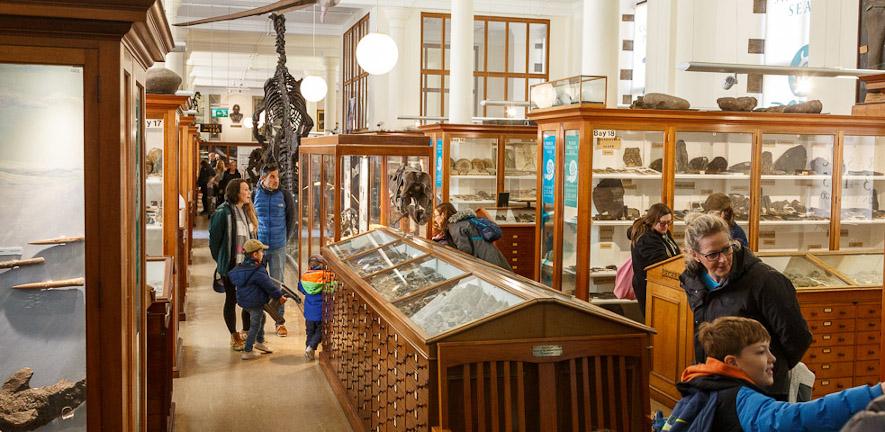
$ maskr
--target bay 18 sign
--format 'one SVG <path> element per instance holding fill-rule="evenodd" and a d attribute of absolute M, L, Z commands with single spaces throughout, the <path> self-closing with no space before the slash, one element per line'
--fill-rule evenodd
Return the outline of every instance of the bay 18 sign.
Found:
<path fill-rule="evenodd" d="M 222 124 L 218 124 L 200 123 L 200 133 L 207 133 L 218 134 L 222 133 Z"/>

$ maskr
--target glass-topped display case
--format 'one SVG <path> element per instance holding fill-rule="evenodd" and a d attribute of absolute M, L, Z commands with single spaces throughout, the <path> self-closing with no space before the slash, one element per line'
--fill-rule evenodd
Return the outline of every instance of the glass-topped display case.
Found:
<path fill-rule="evenodd" d="M 543 162 L 551 197 L 537 197 L 540 241 L 537 267 L 542 282 L 587 300 L 595 292 L 607 297 L 614 285 L 614 269 L 624 264 L 631 251 L 626 229 L 653 204 L 662 202 L 674 210 L 673 238 L 682 243 L 685 217 L 690 212 L 714 212 L 730 205 L 736 223 L 747 234 L 750 250 L 776 252 L 885 248 L 885 224 L 877 223 L 879 216 L 880 180 L 885 179 L 885 161 L 880 147 L 885 141 L 885 124 L 872 118 L 818 114 L 750 113 L 661 110 L 608 109 L 592 104 L 581 104 L 532 110 L 528 118 L 538 123 L 541 154 L 550 154 L 551 168 Z"/>
<path fill-rule="evenodd" d="M 842 279 L 850 282 L 855 285 L 883 286 L 883 249 L 868 249 L 866 250 L 859 250 L 816 252 L 808 254 L 813 259 L 818 259 L 834 272 L 838 273 Z"/>
<path fill-rule="evenodd" d="M 804 252 L 796 252 L 788 254 L 782 254 L 770 252 L 758 254 L 761 260 L 788 278 L 793 284 L 796 289 L 817 288 L 829 288 L 851 286 L 852 282 L 841 278 L 834 272 L 807 257 Z"/>
<path fill-rule="evenodd" d="M 585 103 L 592 103 L 605 104 L 607 96 L 607 78 L 603 76 L 580 75 L 532 85 L 530 89 L 530 110 L 541 109 Z"/>
<path fill-rule="evenodd" d="M 291 240 L 298 246 L 290 248 L 294 260 L 304 267 L 309 256 L 317 254 L 323 245 L 365 232 L 375 226 L 392 226 L 415 235 L 429 236 L 428 224 L 418 224 L 408 215 L 403 217 L 390 202 L 389 176 L 405 164 L 429 175 L 433 171 L 432 149 L 427 138 L 421 134 L 385 133 L 371 134 L 334 135 L 304 139 L 299 148 L 301 164 L 299 206 L 302 233 Z M 430 215 L 433 209 L 419 209 Z"/>
<path fill-rule="evenodd" d="M 572 407 L 586 405 L 566 397 L 553 404 L 539 389 L 546 388 L 563 395 L 576 385 L 608 386 L 613 402 L 607 411 L 615 414 L 599 416 L 580 407 L 578 413 L 601 427 L 616 430 L 643 430 L 648 426 L 644 412 L 648 411 L 648 337 L 651 329 L 607 311 L 579 301 L 452 249 L 384 227 L 324 247 L 322 251 L 336 280 L 335 287 L 324 291 L 323 349 L 319 357 L 331 385 L 342 392 L 341 401 L 358 413 L 353 427 L 369 430 L 394 422 L 404 430 L 465 430 L 464 417 L 476 418 L 492 406 L 506 407 L 502 416 L 488 424 L 503 430 L 507 416 L 527 430 L 544 430 L 539 412 L 567 414 Z M 477 405 L 464 406 L 465 383 L 472 388 L 486 388 L 488 397 Z M 569 364 L 585 365 L 584 375 L 569 371 Z M 518 399 L 524 401 L 519 406 L 505 402 Z M 372 250 L 364 249 L 365 244 L 379 244 Z M 354 250 L 364 250 L 360 255 L 348 254 Z M 514 389 L 509 394 L 495 388 Z"/>
<path fill-rule="evenodd" d="M 436 194 L 435 203 L 450 202 L 459 210 L 466 209 L 476 210 L 483 207 L 507 206 L 534 203 L 537 196 L 537 130 L 534 126 L 433 124 L 419 128 L 430 138 L 433 145 L 437 164 L 434 173 Z"/>

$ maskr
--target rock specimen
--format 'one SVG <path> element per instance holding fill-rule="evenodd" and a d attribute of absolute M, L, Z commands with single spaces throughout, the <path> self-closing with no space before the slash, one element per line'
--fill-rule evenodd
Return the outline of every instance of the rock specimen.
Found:
<path fill-rule="evenodd" d="M 793 105 L 789 105 L 784 108 L 783 112 L 788 113 L 800 113 L 819 114 L 822 110 L 822 102 L 819 100 L 813 100 Z"/>
<path fill-rule="evenodd" d="M 599 220 L 619 220 L 623 218 L 625 214 L 624 198 L 624 188 L 621 179 L 603 179 L 593 190 L 592 195 L 593 203 L 597 210 Z"/>
<path fill-rule="evenodd" d="M 832 170 L 829 161 L 821 157 L 817 157 L 812 160 L 810 164 L 810 168 L 815 174 L 822 175 L 828 175 L 832 174 Z"/>
<path fill-rule="evenodd" d="M 728 162 L 724 157 L 718 156 L 711 161 L 707 164 L 706 171 L 707 173 L 712 174 L 722 173 L 728 169 Z"/>
<path fill-rule="evenodd" d="M 630 109 L 659 109 L 682 110 L 690 109 L 690 103 L 685 99 L 674 96 L 661 93 L 649 93 L 638 97 L 631 105 Z"/>
<path fill-rule="evenodd" d="M 871 196 L 872 201 L 871 205 L 873 211 L 880 211 L 878 197 L 878 193 L 876 189 L 873 189 L 871 193 L 872 193 L 872 198 Z"/>
<path fill-rule="evenodd" d="M 763 151 L 761 159 L 761 173 L 764 175 L 769 175 L 774 174 L 773 161 L 773 154 L 769 151 Z"/>
<path fill-rule="evenodd" d="M 623 159 L 625 166 L 630 167 L 640 167 L 643 165 L 639 147 L 629 147 L 624 149 Z"/>
<path fill-rule="evenodd" d="M 756 112 L 784 112 L 784 110 L 786 106 L 784 105 L 775 105 L 770 107 L 762 108 L 757 108 L 752 111 Z"/>
<path fill-rule="evenodd" d="M 689 166 L 690 170 L 695 171 L 704 171 L 708 165 L 709 161 L 707 157 L 698 157 L 694 158 L 689 161 Z"/>
<path fill-rule="evenodd" d="M 731 166 L 728 169 L 729 172 L 733 172 L 740 173 L 749 174 L 751 170 L 751 163 L 748 161 L 742 162 Z"/>
<path fill-rule="evenodd" d="M 686 144 L 684 140 L 678 140 L 676 144 L 676 166 L 677 172 L 685 172 L 688 168 L 688 162 L 689 162 L 687 149 Z"/>
<path fill-rule="evenodd" d="M 34 372 L 29 368 L 23 368 L 11 375 L 0 389 L 0 430 L 7 432 L 32 431 L 43 426 L 60 416 L 64 408 L 75 409 L 86 400 L 86 383 L 85 379 L 72 383 L 66 380 L 61 380 L 55 384 L 49 386 L 34 388 L 30 388 L 30 380 Z"/>
<path fill-rule="evenodd" d="M 174 94 L 178 89 L 183 79 L 175 72 L 162 66 L 155 66 L 148 69 L 146 80 L 145 92 L 152 94 Z"/>
<path fill-rule="evenodd" d="M 756 106 L 758 102 L 755 97 L 740 97 L 736 98 L 732 97 L 723 97 L 717 99 L 717 103 L 721 110 L 726 111 L 740 111 L 745 112 L 752 111 Z"/>
<path fill-rule="evenodd" d="M 807 163 L 807 153 L 805 147 L 801 145 L 796 145 L 785 152 L 774 162 L 774 170 L 782 171 L 788 174 L 793 174 L 805 170 Z"/>
<path fill-rule="evenodd" d="M 663 171 L 662 164 L 662 160 L 663 159 L 659 158 L 655 160 L 649 165 L 649 168 L 656 171 L 661 172 Z"/>
<path fill-rule="evenodd" d="M 471 167 L 471 161 L 467 159 L 458 159 L 455 163 L 454 169 L 455 173 L 461 175 L 466 174 L 470 171 Z"/>
<path fill-rule="evenodd" d="M 639 210 L 634 208 L 628 208 L 627 211 L 626 215 L 628 220 L 634 220 L 639 218 L 641 214 Z"/>

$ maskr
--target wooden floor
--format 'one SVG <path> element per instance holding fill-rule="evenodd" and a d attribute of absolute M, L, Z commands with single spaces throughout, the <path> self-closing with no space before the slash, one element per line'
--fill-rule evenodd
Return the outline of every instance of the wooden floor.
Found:
<path fill-rule="evenodd" d="M 305 340 L 303 317 L 299 308 L 289 303 L 286 312 L 289 336 L 281 339 L 274 334 L 272 319 L 266 326 L 269 344 L 276 352 L 248 362 L 240 360 L 240 354 L 230 350 L 228 333 L 222 317 L 224 295 L 216 293 L 210 288 L 214 264 L 208 250 L 207 241 L 195 239 L 187 312 L 188 320 L 181 323 L 180 332 L 183 342 L 181 377 L 174 380 L 175 432 L 252 431 L 270 430 L 291 431 L 352 431 L 316 361 L 310 363 L 302 357 Z M 205 230 L 205 217 L 200 217 L 201 229 Z M 195 233 L 195 237 L 205 237 L 205 231 Z M 237 312 L 238 328 L 241 328 L 239 311 Z"/>

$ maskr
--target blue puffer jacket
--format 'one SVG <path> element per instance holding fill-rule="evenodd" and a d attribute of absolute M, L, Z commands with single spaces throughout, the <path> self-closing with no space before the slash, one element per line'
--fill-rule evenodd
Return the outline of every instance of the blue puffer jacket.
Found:
<path fill-rule="evenodd" d="M 279 189 L 273 191 L 267 190 L 260 181 L 253 195 L 253 201 L 258 219 L 258 239 L 272 249 L 284 247 L 291 235 L 294 224 L 294 202 L 290 192 Z"/>
<path fill-rule="evenodd" d="M 268 303 L 271 298 L 278 299 L 282 296 L 282 292 L 270 278 L 264 265 L 258 265 L 250 259 L 247 259 L 229 272 L 228 276 L 236 287 L 237 304 L 243 308 L 250 308 L 261 307 Z"/>

